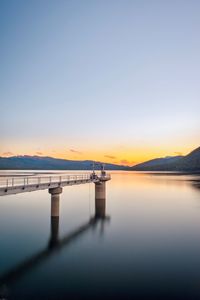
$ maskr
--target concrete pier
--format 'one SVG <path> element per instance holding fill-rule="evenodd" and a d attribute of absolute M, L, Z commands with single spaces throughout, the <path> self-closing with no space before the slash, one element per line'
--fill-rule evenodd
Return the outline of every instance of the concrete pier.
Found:
<path fill-rule="evenodd" d="M 95 218 L 98 219 L 103 219 L 105 218 L 106 204 L 106 183 L 104 182 L 98 182 L 100 183 L 95 183 Z"/>
<path fill-rule="evenodd" d="M 33 176 L 17 177 L 6 177 L 0 181 L 0 196 L 29 192 L 48 189 L 53 191 L 53 189 L 59 188 L 72 185 L 76 185 L 89 183 L 93 182 L 95 183 L 99 182 L 99 183 L 110 180 L 111 178 L 109 174 L 106 174 L 105 170 L 102 170 L 100 174 L 96 174 L 94 171 L 90 175 L 89 173 L 76 175 L 71 174 L 67 175 L 60 176 L 56 175 L 46 177 L 42 176 Z"/>
<path fill-rule="evenodd" d="M 106 197 L 106 183 L 105 181 L 101 181 L 96 183 L 95 184 L 95 199 L 105 199 Z"/>
<path fill-rule="evenodd" d="M 51 188 L 50 187 L 49 192 L 51 195 L 51 217 L 59 217 L 59 209 L 60 195 L 62 192 L 62 188 L 60 187 L 56 187 L 58 188 Z"/>

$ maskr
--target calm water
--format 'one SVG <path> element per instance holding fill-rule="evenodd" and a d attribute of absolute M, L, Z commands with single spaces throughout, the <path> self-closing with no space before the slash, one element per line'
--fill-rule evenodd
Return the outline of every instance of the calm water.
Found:
<path fill-rule="evenodd" d="M 50 223 L 50 196 L 47 190 L 8 196 L 0 197 L 0 272 L 1 282 L 0 299 L 126 299 L 200 299 L 200 180 L 200 176 L 159 174 L 151 173 L 112 172 L 112 180 L 107 183 L 107 192 L 105 218 L 94 218 L 94 184 L 65 187 L 61 196 L 61 208 L 59 222 Z"/>

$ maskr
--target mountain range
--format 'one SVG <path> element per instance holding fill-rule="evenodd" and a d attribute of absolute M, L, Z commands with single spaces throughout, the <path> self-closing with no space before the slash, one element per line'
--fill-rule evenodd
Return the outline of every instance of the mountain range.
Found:
<path fill-rule="evenodd" d="M 50 157 L 38 156 L 32 156 L 24 155 L 24 156 L 0 157 L 0 169 L 3 170 L 53 170 L 91 170 L 92 168 L 93 161 L 89 160 L 70 160 L 54 158 Z M 170 156 L 163 158 L 158 158 L 150 160 L 146 162 L 135 165 L 136 166 L 129 167 L 122 165 L 118 165 L 110 163 L 105 163 L 105 169 L 112 170 L 152 171 L 175 171 L 196 172 L 200 172 L 200 147 L 185 156 Z M 101 168 L 97 164 L 96 169 Z"/>
<path fill-rule="evenodd" d="M 177 156 L 161 158 L 157 158 L 131 167 L 132 170 L 141 171 L 174 171 L 199 172 L 200 170 L 200 147 L 198 147 L 186 156 Z"/>
<path fill-rule="evenodd" d="M 40 170 L 91 170 L 92 168 L 93 161 L 89 160 L 68 160 L 49 157 L 39 156 L 33 156 L 26 155 L 22 156 L 14 156 L 6 158 L 4 157 L 0 157 L 0 169 L 5 170 Z M 111 170 L 125 170 L 126 168 L 125 166 L 112 164 L 113 163 L 105 163 L 105 168 Z M 96 164 L 95 169 L 99 169 L 100 165 Z"/>

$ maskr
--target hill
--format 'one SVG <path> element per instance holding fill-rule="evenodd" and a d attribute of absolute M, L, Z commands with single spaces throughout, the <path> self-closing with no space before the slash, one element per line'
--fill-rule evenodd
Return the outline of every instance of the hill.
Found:
<path fill-rule="evenodd" d="M 93 161 L 87 160 L 82 161 L 80 160 L 68 160 L 49 157 L 35 156 L 31 156 L 25 155 L 23 156 L 15 156 L 7 158 L 3 157 L 0 157 L 0 169 L 3 170 L 38 170 L 91 170 Z M 106 163 L 104 168 L 111 170 L 123 170 L 127 169 L 127 167 L 120 165 Z M 97 168 L 98 170 L 98 165 Z"/>
<path fill-rule="evenodd" d="M 153 159 L 143 163 L 136 165 L 131 168 L 134 170 L 142 171 L 153 170 L 166 170 L 166 168 L 168 169 L 173 164 L 179 161 L 182 157 L 183 156 L 173 156 L 175 157 L 171 157 L 159 158 Z"/>
<path fill-rule="evenodd" d="M 132 170 L 143 171 L 178 171 L 199 172 L 200 170 L 200 147 L 198 147 L 198 148 L 192 151 L 192 152 L 185 156 L 178 156 L 154 159 L 131 167 Z"/>
<path fill-rule="evenodd" d="M 190 171 L 200 171 L 200 147 L 198 147 L 198 148 L 194 150 L 190 153 L 181 159 L 177 162 L 176 167 L 177 170 Z"/>
<path fill-rule="evenodd" d="M 91 170 L 93 161 L 89 160 L 68 160 L 49 157 L 37 156 L 31 156 L 26 155 L 22 156 L 15 156 L 7 158 L 3 157 L 0 157 L 0 169 L 3 170 Z M 145 171 L 177 171 L 196 172 L 200 172 L 200 147 L 185 156 L 177 156 L 153 159 L 143 163 L 130 167 L 108 163 L 105 163 L 105 168 L 111 170 L 122 170 Z"/>

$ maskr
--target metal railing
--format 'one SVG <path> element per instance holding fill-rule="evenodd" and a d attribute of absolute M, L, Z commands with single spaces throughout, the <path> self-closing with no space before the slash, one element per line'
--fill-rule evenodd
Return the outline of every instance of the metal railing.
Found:
<path fill-rule="evenodd" d="M 105 178 L 106 180 L 110 180 L 111 179 L 111 175 L 107 173 L 105 174 L 107 175 L 100 176 L 98 177 L 102 179 Z"/>
<path fill-rule="evenodd" d="M 22 176 L 14 177 L 6 177 L 0 178 L 0 188 L 11 188 L 24 186 L 23 187 L 34 185 L 49 184 L 49 185 L 54 184 L 60 184 L 64 182 L 76 181 L 87 180 L 91 179 L 91 174 L 87 173 L 87 174 L 70 175 L 56 176 L 57 175 L 51 176 L 32 176 L 20 177 Z"/>

